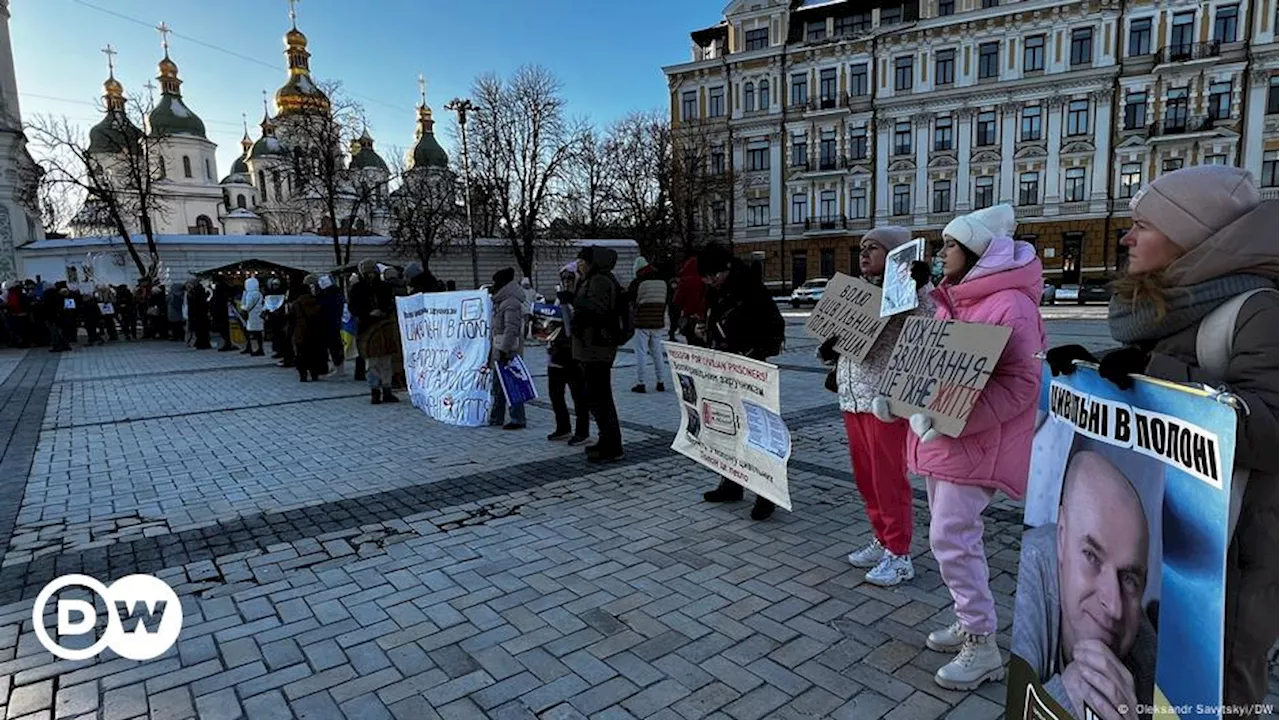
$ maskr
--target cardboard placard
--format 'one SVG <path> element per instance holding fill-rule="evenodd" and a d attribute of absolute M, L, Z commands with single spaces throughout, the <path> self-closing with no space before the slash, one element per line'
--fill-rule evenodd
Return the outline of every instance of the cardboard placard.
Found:
<path fill-rule="evenodd" d="M 910 273 L 913 263 L 924 260 L 925 238 L 916 238 L 890 251 L 886 259 L 880 316 L 884 318 L 915 309 L 919 302 L 916 284 Z"/>
<path fill-rule="evenodd" d="M 864 359 L 884 329 L 887 321 L 879 316 L 881 301 L 881 289 L 861 279 L 837 272 L 826 286 L 822 299 L 818 302 L 805 325 L 806 330 L 815 337 L 823 341 L 836 334 L 841 339 L 835 346 L 836 351 L 858 364 Z"/>
<path fill-rule="evenodd" d="M 881 379 L 879 392 L 888 398 L 891 411 L 895 416 L 906 418 L 919 412 L 931 417 L 938 432 L 949 437 L 958 437 L 962 431 L 975 401 L 985 386 L 1001 355 L 1012 331 L 1009 327 L 985 325 L 910 316 L 906 321 Z"/>

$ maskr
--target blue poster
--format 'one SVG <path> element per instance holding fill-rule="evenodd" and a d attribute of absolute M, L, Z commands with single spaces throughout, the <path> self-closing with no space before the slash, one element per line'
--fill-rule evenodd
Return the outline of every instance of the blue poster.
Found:
<path fill-rule="evenodd" d="M 499 379 L 508 404 L 513 407 L 521 405 L 538 397 L 535 384 L 521 356 L 516 355 L 512 360 L 505 364 L 498 363 Z"/>
<path fill-rule="evenodd" d="M 1067 719 L 1222 718 L 1226 552 L 1237 417 L 1229 400 L 1205 388 L 1137 378 L 1134 388 L 1124 392 L 1083 364 L 1072 376 L 1045 378 L 1041 421 L 1035 437 L 1018 576 L 1005 717 Z"/>
<path fill-rule="evenodd" d="M 440 422 L 460 426 L 477 427 L 485 424 L 492 405 L 490 358 L 492 299 L 486 290 L 445 293 L 422 293 L 396 299 L 407 387 L 413 405 Z"/>

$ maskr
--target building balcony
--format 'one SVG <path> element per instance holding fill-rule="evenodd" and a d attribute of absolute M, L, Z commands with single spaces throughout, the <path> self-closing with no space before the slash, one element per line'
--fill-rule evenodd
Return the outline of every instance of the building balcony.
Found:
<path fill-rule="evenodd" d="M 1280 188 L 1274 187 L 1264 187 L 1259 189 L 1260 197 L 1263 201 L 1280 199 Z"/>
<path fill-rule="evenodd" d="M 934 212 L 928 214 L 926 217 L 926 223 L 929 225 L 940 225 L 944 226 L 956 217 L 957 213 L 951 212 Z"/>
<path fill-rule="evenodd" d="M 847 93 L 837 93 L 836 95 L 830 96 L 821 96 L 809 99 L 807 108 L 810 113 L 817 113 L 847 109 L 848 103 L 848 98 Z"/>
<path fill-rule="evenodd" d="M 871 229 L 872 225 L 872 221 L 868 218 L 864 218 L 860 219 L 847 219 L 846 224 L 848 229 L 858 231 L 866 231 Z"/>
<path fill-rule="evenodd" d="M 1059 205 L 1059 215 L 1077 215 L 1087 213 L 1089 209 L 1089 202 L 1067 202 Z"/>
<path fill-rule="evenodd" d="M 1157 66 L 1168 64 L 1217 59 L 1221 54 L 1221 44 L 1215 40 L 1210 42 L 1183 43 L 1166 46 L 1160 49 L 1155 53 L 1155 62 Z"/>
<path fill-rule="evenodd" d="M 1041 217 L 1045 214 L 1043 205 L 1020 205 L 1015 208 L 1015 218 L 1022 218 Z"/>
<path fill-rule="evenodd" d="M 770 227 L 767 225 L 761 225 L 759 226 L 749 226 L 745 228 L 745 238 L 764 238 L 770 236 Z"/>
<path fill-rule="evenodd" d="M 846 107 L 853 113 L 868 112 L 872 110 L 873 104 L 870 94 L 858 96 L 848 96 L 846 100 Z"/>
<path fill-rule="evenodd" d="M 844 215 L 827 215 L 825 216 L 819 216 L 806 219 L 804 225 L 804 230 L 806 234 L 816 234 L 834 232 L 847 230 L 847 221 Z"/>
<path fill-rule="evenodd" d="M 1109 207 L 1112 212 L 1128 212 L 1130 209 L 1131 198 L 1112 198 Z"/>
<path fill-rule="evenodd" d="M 1181 115 L 1166 116 L 1163 121 L 1147 125 L 1147 140 L 1163 137 L 1169 137 L 1185 135 L 1209 131 L 1213 128 L 1214 124 L 1213 120 L 1204 115 L 1191 116 Z"/>

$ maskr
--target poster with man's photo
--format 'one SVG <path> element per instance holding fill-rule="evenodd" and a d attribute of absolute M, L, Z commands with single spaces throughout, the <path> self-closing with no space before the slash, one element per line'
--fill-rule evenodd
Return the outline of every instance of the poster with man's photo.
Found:
<path fill-rule="evenodd" d="M 733 354 L 666 341 L 665 347 L 674 385 L 678 387 L 681 426 L 671 447 L 730 480 L 786 509 L 791 509 L 786 470 L 791 453 L 791 437 L 779 410 L 779 370 L 777 366 Z"/>
<path fill-rule="evenodd" d="M 1093 367 L 1081 365 L 1072 376 L 1045 379 L 1041 418 L 1034 442 L 1017 581 L 1006 707 L 1006 720 L 1134 720 L 1150 718 L 1222 718 L 1225 569 L 1237 417 L 1232 406 L 1208 390 L 1141 378 L 1126 392 L 1099 376 Z"/>

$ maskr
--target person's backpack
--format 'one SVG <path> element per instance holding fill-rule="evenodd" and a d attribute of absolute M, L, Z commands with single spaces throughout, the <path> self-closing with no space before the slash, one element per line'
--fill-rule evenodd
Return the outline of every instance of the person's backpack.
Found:
<path fill-rule="evenodd" d="M 609 339 L 614 346 L 621 347 L 630 341 L 633 337 L 635 332 L 634 318 L 627 292 L 615 279 L 615 299 L 613 312 L 616 319 L 615 323 L 616 327 L 610 329 Z"/>
<path fill-rule="evenodd" d="M 1276 289 L 1264 288 L 1243 293 L 1222 304 L 1202 320 L 1197 331 L 1196 344 L 1197 365 L 1224 380 L 1234 349 L 1234 342 L 1239 314 L 1248 300 L 1261 293 L 1276 293 Z M 1233 471 L 1228 520 L 1228 532 L 1234 534 L 1250 472 L 1248 468 L 1236 464 Z"/>

